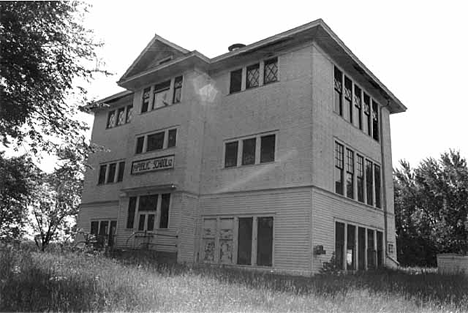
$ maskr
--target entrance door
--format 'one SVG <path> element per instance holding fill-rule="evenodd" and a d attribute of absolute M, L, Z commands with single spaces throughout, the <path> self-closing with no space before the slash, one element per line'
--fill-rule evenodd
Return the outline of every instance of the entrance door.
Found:
<path fill-rule="evenodd" d="M 273 217 L 258 217 L 257 242 L 257 265 L 264 266 L 272 266 L 273 241 Z"/>

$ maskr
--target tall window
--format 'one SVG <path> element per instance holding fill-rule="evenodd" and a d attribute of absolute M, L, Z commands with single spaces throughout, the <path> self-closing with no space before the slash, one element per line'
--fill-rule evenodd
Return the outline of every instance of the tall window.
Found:
<path fill-rule="evenodd" d="M 109 166 L 107 178 L 107 183 L 113 183 L 115 178 L 116 168 L 117 163 L 110 163 Z"/>
<path fill-rule="evenodd" d="M 345 119 L 349 121 L 351 123 L 353 123 L 353 113 L 352 92 L 352 82 L 349 78 L 345 76 L 344 94 L 345 96 L 345 106 L 344 111 Z"/>
<path fill-rule="evenodd" d="M 345 225 L 344 223 L 336 222 L 335 229 L 335 252 L 336 264 L 338 265 L 340 269 L 344 269 L 343 264 L 344 266 L 344 258 L 345 236 Z"/>
<path fill-rule="evenodd" d="M 367 233 L 367 263 L 368 269 L 374 269 L 376 265 L 376 254 L 375 247 L 374 230 L 368 228 Z"/>
<path fill-rule="evenodd" d="M 343 75 L 341 71 L 337 68 L 335 66 L 334 71 L 334 111 L 340 115 L 341 117 L 343 114 L 343 95 L 342 97 L 343 89 L 343 85 L 342 83 L 343 79 Z"/>
<path fill-rule="evenodd" d="M 243 140 L 242 151 L 242 165 L 246 165 L 255 164 L 255 158 L 256 142 L 256 138 L 253 138 L 249 139 L 245 139 Z"/>
<path fill-rule="evenodd" d="M 242 85 L 242 69 L 237 69 L 239 70 L 232 71 L 230 75 L 230 93 L 238 92 L 241 91 Z"/>
<path fill-rule="evenodd" d="M 275 82 L 278 80 L 278 61 L 277 57 L 272 59 L 266 60 L 264 63 L 264 84 Z"/>
<path fill-rule="evenodd" d="M 374 166 L 374 175 L 375 195 L 375 203 L 376 207 L 381 208 L 381 176 L 380 165 L 379 167 L 376 163 Z"/>
<path fill-rule="evenodd" d="M 276 136 L 274 134 L 272 135 L 263 136 L 262 135 L 261 140 L 260 163 L 271 162 L 273 162 L 275 157 L 275 140 Z"/>
<path fill-rule="evenodd" d="M 344 175 L 343 171 L 344 169 L 344 156 L 343 145 L 339 144 L 340 143 L 335 143 L 335 192 L 339 194 L 343 195 L 344 191 L 343 177 Z"/>
<path fill-rule="evenodd" d="M 246 79 L 246 87 L 247 89 L 260 86 L 259 85 L 260 72 L 259 65 L 259 64 L 255 64 L 248 67 L 247 66 Z"/>
<path fill-rule="evenodd" d="M 346 258 L 347 270 L 355 270 L 356 268 L 356 227 L 353 225 L 349 225 L 348 223 L 347 228 L 347 247 Z"/>
<path fill-rule="evenodd" d="M 379 231 L 377 231 L 377 267 L 379 268 L 383 267 L 384 261 L 383 241 L 383 233 Z"/>
<path fill-rule="evenodd" d="M 225 144 L 225 167 L 233 167 L 237 166 L 238 146 L 238 141 L 234 141 L 236 142 L 230 142 Z"/>
<path fill-rule="evenodd" d="M 252 244 L 253 222 L 253 217 L 248 217 L 244 218 L 238 218 L 238 245 L 237 264 L 242 265 L 251 265 L 252 251 Z"/>
<path fill-rule="evenodd" d="M 352 150 L 348 149 L 346 149 L 347 154 L 346 163 L 346 194 L 348 198 L 354 199 L 354 154 Z"/>
<path fill-rule="evenodd" d="M 168 131 L 168 141 L 167 146 L 168 148 L 176 146 L 177 129 L 172 129 Z"/>
<path fill-rule="evenodd" d="M 180 103 L 181 100 L 182 90 L 183 77 L 181 76 L 175 78 L 174 83 L 173 100 L 173 104 Z"/>
<path fill-rule="evenodd" d="M 365 92 L 364 94 L 364 117 L 363 130 L 366 134 L 371 135 L 371 127 L 372 129 L 371 118 L 370 98 Z"/>
<path fill-rule="evenodd" d="M 104 184 L 105 182 L 107 168 L 107 164 L 105 165 L 101 165 L 100 168 L 99 173 L 98 184 Z"/>
<path fill-rule="evenodd" d="M 366 161 L 366 182 L 367 200 L 367 204 L 372 205 L 374 204 L 373 199 L 373 164 L 371 161 L 367 160 Z"/>
<path fill-rule="evenodd" d="M 125 167 L 125 162 L 119 162 L 118 165 L 118 169 L 117 182 L 121 182 L 123 179 Z"/>
<path fill-rule="evenodd" d="M 372 101 L 372 122 L 373 128 L 372 126 L 373 138 L 378 141 L 379 141 L 379 104 L 374 101 Z"/>
<path fill-rule="evenodd" d="M 356 85 L 354 85 L 354 122 L 358 128 L 362 130 L 363 125 L 362 124 L 362 108 L 361 93 L 361 89 Z"/>
<path fill-rule="evenodd" d="M 147 112 L 149 108 L 150 95 L 150 91 L 151 89 L 152 88 L 148 87 L 144 89 L 142 97 L 142 104 L 141 113 Z"/>
<path fill-rule="evenodd" d="M 126 123 L 130 123 L 132 119 L 133 111 L 133 105 L 129 105 L 128 107 L 127 105 L 126 118 Z"/>
<path fill-rule="evenodd" d="M 152 110 L 159 108 L 164 107 L 169 105 L 168 92 L 170 88 L 170 85 L 171 81 L 169 80 L 155 85 L 154 88 L 154 94 L 153 99 Z"/>
<path fill-rule="evenodd" d="M 130 197 L 129 201 L 127 219 L 126 227 L 129 229 L 135 228 L 135 217 L 137 217 L 137 229 L 140 231 L 152 231 L 156 228 L 165 229 L 163 228 L 168 228 L 169 222 L 169 211 L 171 194 L 167 193 L 168 194 L 160 194 L 144 195 L 136 197 Z"/>
<path fill-rule="evenodd" d="M 357 193 L 358 201 L 363 202 L 364 202 L 364 159 L 361 155 L 357 155 Z"/>

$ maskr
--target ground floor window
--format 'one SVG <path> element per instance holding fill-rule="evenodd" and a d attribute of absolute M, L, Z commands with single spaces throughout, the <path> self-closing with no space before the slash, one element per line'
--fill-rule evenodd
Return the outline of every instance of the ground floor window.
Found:
<path fill-rule="evenodd" d="M 340 222 L 335 222 L 335 261 L 341 269 L 352 270 L 359 270 L 372 269 L 384 266 L 383 239 L 383 232 L 374 229 L 363 227 L 359 227 L 352 224 Z"/>
<path fill-rule="evenodd" d="M 90 233 L 95 236 L 98 244 L 103 245 L 113 246 L 115 243 L 115 236 L 117 224 L 117 220 L 109 220 L 92 220 L 91 223 Z"/>
<path fill-rule="evenodd" d="M 266 266 L 272 266 L 273 262 L 273 232 L 274 218 L 270 216 L 245 216 L 243 217 L 207 217 L 203 219 L 202 228 L 201 260 L 210 263 L 247 265 Z"/>
<path fill-rule="evenodd" d="M 143 195 L 136 197 L 130 197 L 128 206 L 126 227 L 129 229 L 135 228 L 135 222 L 138 231 L 153 231 L 156 229 L 166 229 L 169 225 L 169 213 L 171 198 L 171 193 L 159 194 Z"/>

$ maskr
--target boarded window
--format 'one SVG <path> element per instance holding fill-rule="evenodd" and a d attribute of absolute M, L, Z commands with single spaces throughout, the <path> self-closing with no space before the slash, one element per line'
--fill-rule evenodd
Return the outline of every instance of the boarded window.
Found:
<path fill-rule="evenodd" d="M 240 69 L 238 70 L 232 71 L 230 75 L 230 93 L 241 91 L 242 81 L 242 69 Z"/>
<path fill-rule="evenodd" d="M 159 228 L 168 228 L 169 215 L 170 199 L 171 194 L 162 194 L 161 199 L 161 212 L 160 217 Z"/>
<path fill-rule="evenodd" d="M 177 129 L 172 129 L 168 131 L 168 142 L 167 146 L 168 148 L 176 146 Z"/>
<path fill-rule="evenodd" d="M 278 81 L 278 58 L 274 58 L 272 59 L 266 60 L 264 63 L 264 84 L 266 84 Z"/>
<path fill-rule="evenodd" d="M 219 224 L 219 257 L 220 263 L 227 264 L 232 264 L 233 258 L 233 238 L 234 218 L 221 218 Z"/>
<path fill-rule="evenodd" d="M 238 233 L 238 253 L 237 264 L 242 265 L 251 265 L 252 249 L 252 234 L 253 218 L 239 218 Z"/>
<path fill-rule="evenodd" d="M 181 101 L 182 89 L 183 77 L 181 76 L 177 77 L 176 77 L 174 81 L 173 102 L 175 105 L 175 103 L 179 103 Z"/>
<path fill-rule="evenodd" d="M 345 227 L 344 223 L 336 222 L 335 231 L 335 253 L 336 263 L 339 267 L 341 269 L 345 269 L 343 268 L 344 262 L 344 251 L 345 239 L 344 234 L 345 236 Z"/>
<path fill-rule="evenodd" d="M 128 210 L 127 221 L 126 228 L 132 229 L 134 226 L 135 213 L 136 209 L 137 197 L 130 197 L 129 201 Z"/>
<path fill-rule="evenodd" d="M 238 140 L 234 142 L 226 143 L 225 146 L 225 167 L 233 167 L 237 166 L 238 145 Z"/>
<path fill-rule="evenodd" d="M 273 246 L 273 217 L 258 217 L 257 240 L 257 265 L 262 266 L 272 266 Z"/>
<path fill-rule="evenodd" d="M 247 66 L 246 77 L 246 87 L 247 89 L 259 86 L 259 82 L 260 74 L 259 64 L 255 64 L 248 67 Z"/>
<path fill-rule="evenodd" d="M 107 165 L 101 165 L 100 168 L 99 173 L 98 184 L 103 184 L 105 183 L 105 179 L 107 167 Z"/>
<path fill-rule="evenodd" d="M 203 248 L 202 252 L 203 256 L 203 261 L 208 262 L 215 262 L 215 247 L 216 225 L 216 219 L 204 219 L 203 222 L 202 237 L 203 243 Z"/>
<path fill-rule="evenodd" d="M 113 183 L 115 178 L 116 168 L 116 163 L 112 163 L 110 164 L 109 165 L 109 169 L 107 177 L 107 183 Z"/>
<path fill-rule="evenodd" d="M 275 161 L 275 135 L 268 135 L 266 136 L 262 136 L 261 139 L 261 148 L 260 159 L 260 163 L 271 162 Z"/>
<path fill-rule="evenodd" d="M 142 136 L 137 138 L 136 151 L 135 153 L 137 154 L 141 154 L 143 152 L 144 142 L 144 136 Z"/>
<path fill-rule="evenodd" d="M 256 142 L 256 138 L 250 138 L 252 139 L 247 139 L 243 140 L 242 161 L 242 165 L 256 164 L 255 163 L 255 158 Z"/>
<path fill-rule="evenodd" d="M 145 151 L 150 151 L 162 149 L 163 148 L 165 132 L 159 132 L 159 133 L 148 135 L 147 140 L 147 150 Z"/>

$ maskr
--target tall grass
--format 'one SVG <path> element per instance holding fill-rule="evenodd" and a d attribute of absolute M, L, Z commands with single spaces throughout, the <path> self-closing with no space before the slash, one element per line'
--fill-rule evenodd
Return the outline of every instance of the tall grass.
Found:
<path fill-rule="evenodd" d="M 70 253 L 43 253 L 7 250 L 0 253 L 0 311 L 163 311 L 220 312 L 224 311 L 247 312 L 407 312 L 468 312 L 468 281 L 466 277 L 419 271 L 415 272 L 387 270 L 346 275 L 319 275 L 309 278 L 255 272 L 229 268 L 197 267 L 193 268 L 176 265 L 157 264 L 154 259 L 111 259 L 98 255 Z"/>

